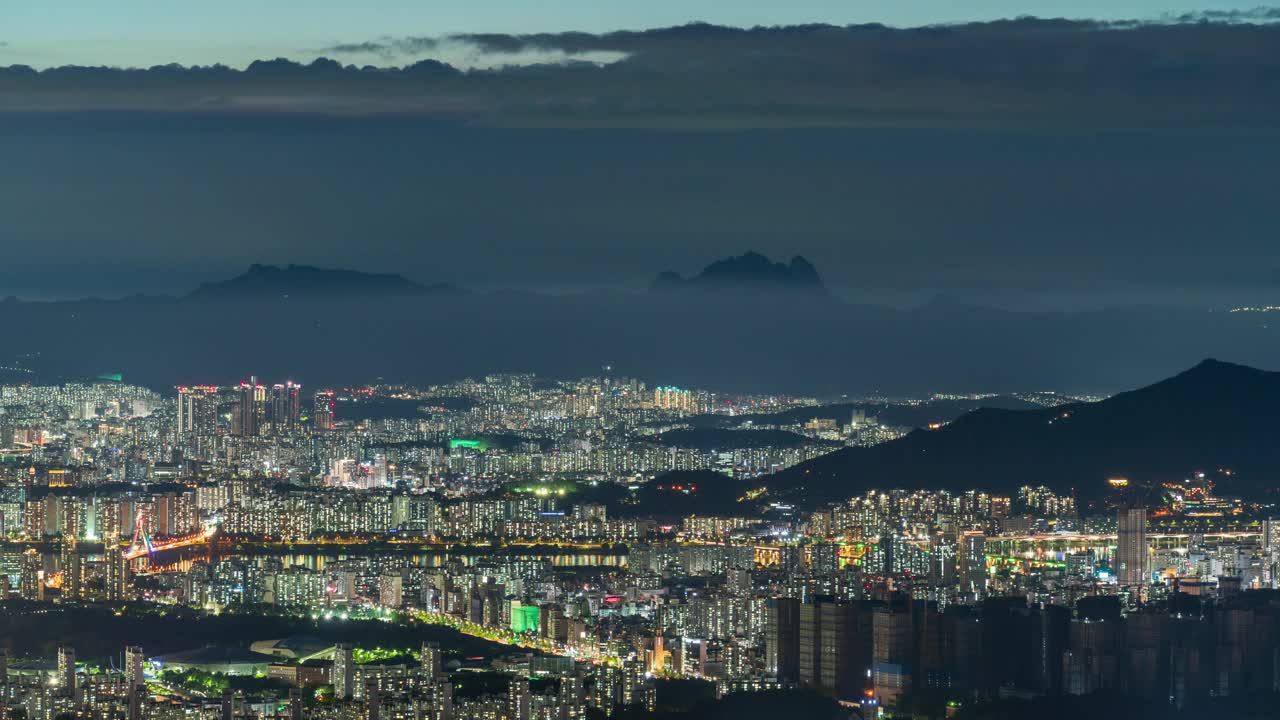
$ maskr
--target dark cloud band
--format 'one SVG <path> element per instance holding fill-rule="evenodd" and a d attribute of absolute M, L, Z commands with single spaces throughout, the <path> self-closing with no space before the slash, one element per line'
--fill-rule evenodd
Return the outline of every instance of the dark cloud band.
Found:
<path fill-rule="evenodd" d="M 247 68 L 162 66 L 144 70 L 68 67 L 37 71 L 18 66 L 0 70 L 0 107 L 16 110 L 140 109 L 145 110 L 240 110 L 444 113 L 504 124 L 667 126 L 797 126 L 820 125 L 993 126 L 1060 125 L 1075 127 L 1228 126 L 1273 127 L 1280 123 L 1280 31 L 1280 8 L 1231 13 L 1200 13 L 1153 24 L 1023 18 L 996 22 L 904 29 L 873 25 L 839 27 L 824 25 L 739 29 L 700 24 L 633 32 L 523 35 L 484 34 L 391 38 L 329 46 L 322 54 L 355 59 L 362 55 L 405 62 L 436 53 L 447 44 L 498 57 L 535 51 L 561 53 L 563 61 L 463 70 L 429 58 L 396 67 L 355 66 L 322 59 L 306 65 L 284 60 L 255 62 Z M 617 62 L 573 62 L 577 58 L 600 52 L 617 54 Z"/>

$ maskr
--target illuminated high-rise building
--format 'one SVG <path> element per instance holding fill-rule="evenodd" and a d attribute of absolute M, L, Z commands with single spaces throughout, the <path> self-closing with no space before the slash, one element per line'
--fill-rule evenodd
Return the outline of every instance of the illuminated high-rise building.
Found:
<path fill-rule="evenodd" d="M 63 541 L 61 558 L 62 570 L 62 598 L 79 600 L 84 597 L 85 581 L 85 566 L 84 559 L 79 550 L 78 545 L 73 537 Z"/>
<path fill-rule="evenodd" d="M 20 579 L 20 595 L 24 600 L 39 601 L 44 601 L 44 582 L 43 559 L 38 549 L 31 548 L 25 551 L 22 557 Z"/>
<path fill-rule="evenodd" d="M 1272 517 L 1262 521 L 1262 547 L 1263 581 L 1266 587 L 1275 588 L 1280 587 L 1280 518 Z"/>
<path fill-rule="evenodd" d="M 313 422 L 316 430 L 333 430 L 335 426 L 335 417 L 336 395 L 333 391 L 326 390 L 315 393 L 314 400 Z"/>
<path fill-rule="evenodd" d="M 1119 510 L 1117 526 L 1118 536 L 1116 555 L 1116 573 L 1120 586 L 1141 586 L 1150 583 L 1150 556 L 1146 533 L 1146 510 L 1142 507 L 1129 507 Z"/>
<path fill-rule="evenodd" d="M 144 676 L 145 656 L 143 650 L 140 646 L 129 646 L 125 648 L 123 673 L 127 684 L 131 689 L 144 685 Z"/>
<path fill-rule="evenodd" d="M 257 382 L 256 377 L 251 377 L 248 382 L 242 382 L 237 388 L 237 394 L 236 413 L 233 422 L 235 434 L 244 437 L 253 437 L 261 434 L 267 413 L 267 391 L 265 387 Z"/>
<path fill-rule="evenodd" d="M 300 395 L 301 385 L 291 381 L 281 384 L 272 385 L 270 400 L 271 406 L 271 421 L 274 431 L 278 433 L 288 431 L 295 428 L 300 417 Z"/>
<path fill-rule="evenodd" d="M 440 644 L 437 642 L 429 641 L 423 643 L 421 649 L 421 666 L 423 675 L 430 681 L 434 681 L 441 676 L 442 670 L 442 658 Z"/>
<path fill-rule="evenodd" d="M 74 695 L 76 687 L 76 653 L 73 647 L 67 646 L 60 646 L 57 651 L 57 683 L 60 692 L 65 695 Z"/>
<path fill-rule="evenodd" d="M 130 570 L 129 563 L 125 556 L 126 547 L 122 546 L 118 535 L 110 535 L 105 540 L 103 553 L 104 573 L 104 585 L 103 598 L 109 602 L 115 602 L 127 600 L 130 596 Z"/>
<path fill-rule="evenodd" d="M 982 531 L 971 530 L 962 532 L 957 540 L 956 553 L 957 577 L 962 593 L 971 597 L 977 597 L 985 592 L 987 580 L 986 553 L 986 537 Z"/>
<path fill-rule="evenodd" d="M 561 678 L 559 698 L 562 705 L 571 709 L 576 709 L 584 703 L 585 692 L 583 678 L 576 674 Z"/>
<path fill-rule="evenodd" d="M 660 386 L 654 390 L 653 403 L 654 407 L 665 410 L 686 413 L 697 412 L 697 397 L 689 390 L 673 387 L 666 387 Z"/>
<path fill-rule="evenodd" d="M 261 434 L 267 419 L 269 408 L 267 390 L 266 386 L 259 383 L 255 377 L 250 377 L 250 383 L 252 386 L 252 403 L 253 409 L 254 429 L 256 434 Z"/>
<path fill-rule="evenodd" d="M 514 677 L 510 682 L 508 689 L 508 712 L 507 717 L 511 720 L 530 720 L 531 714 L 531 693 L 528 679 L 523 677 Z"/>
<path fill-rule="evenodd" d="M 94 498 L 94 514 L 95 524 L 94 533 L 97 537 L 104 538 L 114 535 L 118 536 L 122 533 L 121 516 L 122 504 L 120 498 Z"/>
<path fill-rule="evenodd" d="M 331 674 L 331 683 L 334 688 L 334 696 L 338 699 L 346 699 L 351 697 L 353 693 L 354 672 L 355 666 L 353 655 L 353 645 L 340 643 L 335 646 Z"/>
<path fill-rule="evenodd" d="M 376 678 L 368 678 L 365 680 L 364 695 L 364 711 L 363 720 L 380 720 L 380 689 Z"/>
<path fill-rule="evenodd" d="M 180 386 L 178 389 L 177 428 L 178 433 L 207 433 L 215 430 L 218 422 L 218 388 L 213 386 Z"/>
<path fill-rule="evenodd" d="M 453 701 L 452 684 L 446 681 L 435 684 L 430 693 L 431 700 L 427 717 L 431 720 L 453 720 Z"/>

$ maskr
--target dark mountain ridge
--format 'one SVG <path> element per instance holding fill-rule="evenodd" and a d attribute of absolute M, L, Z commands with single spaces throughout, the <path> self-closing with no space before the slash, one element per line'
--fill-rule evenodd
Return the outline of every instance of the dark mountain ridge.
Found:
<path fill-rule="evenodd" d="M 870 448 L 847 448 L 789 469 L 770 478 L 774 494 L 808 502 L 838 501 L 872 488 L 984 489 L 1009 493 L 1024 485 L 1046 485 L 1060 492 L 1077 492 L 1082 499 L 1096 498 L 1107 492 L 1107 478 L 1121 475 L 1140 485 L 1182 480 L 1196 471 L 1232 470 L 1230 486 L 1219 490 L 1258 498 L 1275 495 L 1280 479 L 1280 416 L 1274 411 L 1280 401 L 1280 373 L 1207 359 L 1192 368 L 1169 379 L 1098 402 L 1022 411 L 985 408 L 977 410 L 936 431 L 918 430 L 901 439 Z"/>
<path fill-rule="evenodd" d="M 279 298 L 334 298 L 407 296 L 457 293 L 457 288 L 444 284 L 425 286 L 409 280 L 398 274 L 382 273 L 367 273 L 342 269 L 327 269 L 304 265 L 291 264 L 284 267 L 269 265 L 253 264 L 245 273 L 226 280 L 204 283 L 186 296 L 187 300 L 211 301 L 222 300 L 261 300 Z"/>
<path fill-rule="evenodd" d="M 26 302 L 11 298 L 0 301 L 0 323 L 21 343 L 23 358 L 0 355 L 0 367 L 19 366 L 23 382 L 55 382 L 123 371 L 126 380 L 163 390 L 182 384 L 235 382 L 249 374 L 297 378 L 311 386 L 384 380 L 422 384 L 495 372 L 532 372 L 555 379 L 595 374 L 603 362 L 619 359 L 619 371 L 655 383 L 739 393 L 921 395 L 938 388 L 1008 392 L 1050 388 L 1067 393 L 1096 393 L 1135 385 L 1156 374 L 1172 373 L 1210 354 L 1265 367 L 1280 362 L 1280 335 L 1257 315 L 1162 307 L 1121 307 L 1079 312 L 1023 312 L 934 304 L 911 310 L 847 303 L 825 292 L 786 291 L 626 292 L 615 290 L 560 294 L 515 290 L 469 292 L 447 285 L 419 285 L 399 276 L 309 268 L 260 266 L 226 282 L 211 283 L 185 297 Z M 883 423 L 911 426 L 952 419 L 971 407 L 931 406 L 918 413 L 903 405 L 878 413 Z M 217 342 L 178 343 L 155 353 L 155 327 L 217 328 Z M 378 352 L 316 352 L 316 348 L 353 346 L 375 342 Z M 442 332 L 447 332 L 449 352 L 440 352 Z"/>
<path fill-rule="evenodd" d="M 693 291 L 738 293 L 747 292 L 790 292 L 816 294 L 825 294 L 824 285 L 815 267 L 804 258 L 798 255 L 793 257 L 788 263 L 774 262 L 760 253 L 751 251 L 738 256 L 713 261 L 696 275 L 687 279 L 672 271 L 660 273 L 651 284 L 651 291 Z"/>

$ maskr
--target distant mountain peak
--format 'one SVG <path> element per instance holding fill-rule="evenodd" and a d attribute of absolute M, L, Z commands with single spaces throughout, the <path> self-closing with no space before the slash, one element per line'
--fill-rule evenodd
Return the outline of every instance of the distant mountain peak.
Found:
<path fill-rule="evenodd" d="M 763 254 L 753 251 L 749 251 L 741 255 L 725 258 L 712 262 L 696 275 L 687 279 L 672 271 L 661 272 L 651 284 L 651 290 L 658 291 L 683 290 L 698 290 L 740 292 L 782 291 L 820 294 L 826 291 L 815 267 L 806 259 L 799 255 L 793 256 L 788 263 L 774 262 Z"/>
<path fill-rule="evenodd" d="M 1255 498 L 1274 493 L 1274 479 L 1280 472 L 1280 455 L 1274 441 L 1280 421 L 1273 409 L 1280 403 L 1280 373 L 1208 358 L 1173 377 L 1096 402 L 1018 411 L 974 410 L 937 431 L 922 431 L 870 448 L 847 448 L 778 472 L 770 482 L 779 488 L 802 488 L 812 501 L 840 500 L 874 487 L 922 487 L 957 491 L 975 487 L 1012 492 L 1030 476 L 1056 490 L 1096 499 L 1108 492 L 1104 479 L 1118 474 L 1151 486 L 1183 479 L 1198 470 L 1229 469 L 1233 491 Z"/>
<path fill-rule="evenodd" d="M 1133 391 L 1127 394 L 1148 392 L 1154 389 L 1163 389 L 1174 388 L 1185 392 L 1189 391 L 1216 394 L 1246 391 L 1260 379 L 1273 374 L 1261 369 L 1211 358 L 1207 358 L 1188 369 L 1153 385 Z"/>
<path fill-rule="evenodd" d="M 343 269 L 329 269 L 306 265 L 290 264 L 284 267 L 254 263 L 243 273 L 227 280 L 205 283 L 186 296 L 189 300 L 212 300 L 290 298 L 310 299 L 418 295 L 434 293 L 457 293 L 457 289 L 448 285 L 423 286 L 397 274 L 385 273 L 368 273 Z"/>
<path fill-rule="evenodd" d="M 1207 358 L 1180 374 L 1183 375 L 1219 373 L 1253 374 L 1258 373 L 1265 373 L 1266 371 L 1241 364 L 1233 363 L 1212 358 Z"/>

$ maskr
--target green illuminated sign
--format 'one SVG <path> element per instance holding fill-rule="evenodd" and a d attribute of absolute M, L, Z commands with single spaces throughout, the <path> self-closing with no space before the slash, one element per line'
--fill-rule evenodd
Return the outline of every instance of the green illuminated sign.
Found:
<path fill-rule="evenodd" d="M 520 606 L 512 609 L 511 618 L 511 627 L 512 631 L 521 634 L 531 631 L 538 632 L 540 628 L 539 615 L 539 608 L 536 606 Z"/>

